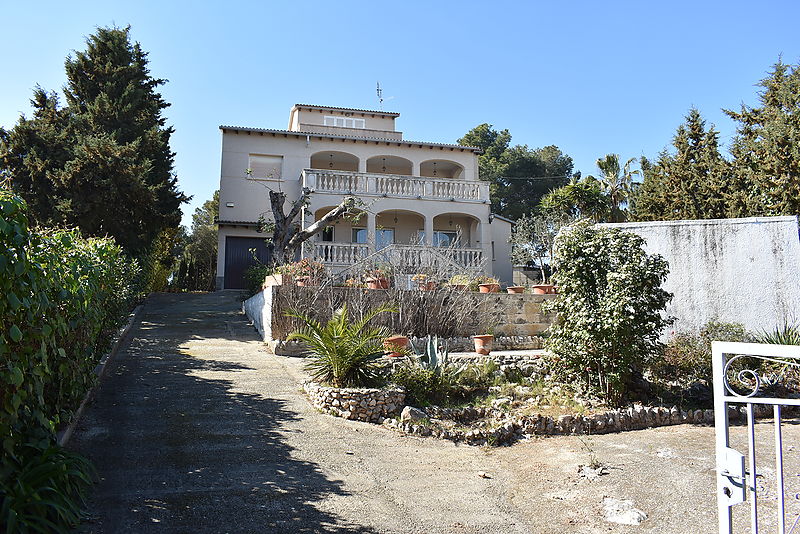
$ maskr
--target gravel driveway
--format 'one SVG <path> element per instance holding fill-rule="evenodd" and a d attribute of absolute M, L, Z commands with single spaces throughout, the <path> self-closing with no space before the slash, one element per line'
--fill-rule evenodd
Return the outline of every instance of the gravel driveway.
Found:
<path fill-rule="evenodd" d="M 88 456 L 97 464 L 100 479 L 90 503 L 90 517 L 81 532 L 225 533 L 230 532 L 474 533 L 707 532 L 716 531 L 713 467 L 713 428 L 685 425 L 582 438 L 568 436 L 537 439 L 493 450 L 403 435 L 376 425 L 343 420 L 315 412 L 300 391 L 301 360 L 268 354 L 239 310 L 238 294 L 222 292 L 209 294 L 158 294 L 150 296 L 69 445 Z M 629 501 L 649 516 L 637 527 L 605 522 L 603 504 L 606 497 Z M 607 473 L 595 479 L 578 475 L 578 466 L 593 459 L 607 465 Z M 798 426 L 788 425 L 784 432 L 786 443 L 797 443 Z M 793 448 L 787 452 L 790 468 L 800 465 L 800 458 Z M 770 426 L 763 424 L 758 437 L 766 443 L 771 439 Z M 800 492 L 794 476 L 787 491 Z M 741 440 L 741 428 L 733 432 Z"/>

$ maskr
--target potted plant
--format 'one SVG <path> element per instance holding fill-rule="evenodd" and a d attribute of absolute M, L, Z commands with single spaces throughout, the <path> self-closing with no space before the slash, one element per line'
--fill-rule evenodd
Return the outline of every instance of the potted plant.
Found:
<path fill-rule="evenodd" d="M 382 268 L 375 268 L 365 272 L 365 281 L 369 289 L 389 289 L 390 285 L 387 270 Z"/>
<path fill-rule="evenodd" d="M 299 261 L 279 266 L 276 271 L 293 281 L 298 286 L 307 286 L 318 285 L 319 281 L 323 278 L 325 271 L 324 265 L 308 258 L 304 258 Z"/>
<path fill-rule="evenodd" d="M 475 348 L 475 352 L 482 355 L 487 355 L 491 352 L 494 338 L 494 334 L 485 334 L 483 335 L 477 335 L 473 336 L 473 339 Z"/>
<path fill-rule="evenodd" d="M 403 335 L 394 335 L 384 339 L 383 344 L 384 348 L 389 352 L 389 357 L 401 357 L 408 353 L 409 342 L 410 342 L 408 337 Z"/>
<path fill-rule="evenodd" d="M 475 280 L 471 277 L 467 275 L 463 274 L 456 274 L 451 277 L 448 281 L 448 285 L 451 289 L 456 290 L 473 290 L 477 288 L 477 284 Z"/>
<path fill-rule="evenodd" d="M 499 282 L 496 278 L 485 276 L 483 276 L 478 279 L 478 284 L 479 292 L 484 293 L 498 293 L 500 290 L 500 286 Z"/>
<path fill-rule="evenodd" d="M 428 291 L 436 289 L 436 282 L 428 279 L 428 275 L 419 273 L 412 276 L 412 281 L 416 282 L 420 290 L 426 290 Z"/>
<path fill-rule="evenodd" d="M 557 292 L 555 286 L 551 284 L 539 284 L 531 286 L 533 294 L 541 295 L 546 294 L 554 294 Z"/>
<path fill-rule="evenodd" d="M 520 294 L 524 293 L 525 289 L 525 286 L 507 286 L 507 293 L 510 294 Z"/>

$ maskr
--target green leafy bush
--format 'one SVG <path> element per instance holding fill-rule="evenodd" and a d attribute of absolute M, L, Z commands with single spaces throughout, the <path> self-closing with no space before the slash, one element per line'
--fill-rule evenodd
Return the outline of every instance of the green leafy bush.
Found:
<path fill-rule="evenodd" d="M 259 262 L 246 269 L 244 274 L 246 289 L 249 295 L 253 295 L 262 290 L 266 277 L 273 274 L 274 270 L 272 266 Z"/>
<path fill-rule="evenodd" d="M 382 306 L 366 312 L 360 321 L 350 322 L 346 304 L 334 312 L 330 320 L 325 325 L 305 315 L 294 313 L 286 314 L 302 321 L 304 326 L 289 335 L 287 339 L 301 341 L 307 345 L 310 353 L 310 360 L 305 367 L 315 380 L 336 387 L 359 387 L 372 384 L 379 378 L 381 367 L 377 361 L 384 354 L 383 341 L 389 334 L 387 327 L 375 327 L 368 324 L 375 316 L 381 313 L 394 311 L 393 308 Z"/>
<path fill-rule="evenodd" d="M 25 203 L 9 191 L 0 189 L 0 291 L 6 297 L 0 300 L 0 358 L 4 363 L 0 368 L 0 437 L 2 444 L 0 459 L 0 484 L 7 485 L 20 474 L 16 471 L 30 458 L 30 450 L 47 451 L 54 441 L 57 426 L 67 420 L 94 381 L 93 369 L 107 347 L 113 332 L 137 295 L 132 281 L 139 277 L 138 266 L 124 256 L 120 248 L 111 239 L 83 239 L 76 230 L 36 232 L 29 230 Z M 4 506 L 13 507 L 13 502 L 4 501 Z"/>
<path fill-rule="evenodd" d="M 545 345 L 554 358 L 552 368 L 556 377 L 587 388 L 611 401 L 619 401 L 637 372 L 660 352 L 659 334 L 670 321 L 661 314 L 672 296 L 660 287 L 668 272 L 668 264 L 660 255 L 648 255 L 644 250 L 644 239 L 636 235 L 609 228 L 596 228 L 584 222 L 576 224 L 560 234 L 557 240 L 553 264 L 556 272 L 553 277 L 559 288 L 559 295 L 543 307 L 546 311 L 558 314 Z"/>
<path fill-rule="evenodd" d="M 663 357 L 653 361 L 650 369 L 653 379 L 658 382 L 673 383 L 684 389 L 697 382 L 710 386 L 712 381 L 711 341 L 744 342 L 749 342 L 753 341 L 752 337 L 741 323 L 728 323 L 712 320 L 707 323 L 699 332 L 679 332 L 669 339 L 663 352 Z"/>

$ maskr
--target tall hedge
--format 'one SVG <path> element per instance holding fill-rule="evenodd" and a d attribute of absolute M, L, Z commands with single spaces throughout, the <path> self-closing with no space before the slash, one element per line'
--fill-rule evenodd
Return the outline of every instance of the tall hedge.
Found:
<path fill-rule="evenodd" d="M 53 443 L 58 425 L 65 422 L 94 381 L 93 369 L 107 347 L 114 329 L 119 325 L 136 295 L 131 281 L 138 278 L 138 265 L 124 256 L 120 247 L 110 239 L 83 239 L 77 230 L 36 231 L 29 228 L 25 202 L 8 190 L 0 190 L 0 291 L 4 297 L 0 301 L 0 433 L 2 439 L 2 474 L 9 477 L 7 467 L 17 461 L 23 447 L 45 448 Z"/>

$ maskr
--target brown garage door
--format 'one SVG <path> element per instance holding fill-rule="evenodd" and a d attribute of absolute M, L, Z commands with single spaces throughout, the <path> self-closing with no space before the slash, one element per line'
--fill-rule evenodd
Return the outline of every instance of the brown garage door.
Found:
<path fill-rule="evenodd" d="M 224 289 L 242 289 L 246 287 L 244 275 L 247 268 L 256 263 L 250 250 L 255 248 L 255 255 L 262 262 L 266 263 L 269 259 L 267 249 L 264 238 L 234 237 L 226 237 L 225 256 L 225 262 Z"/>

